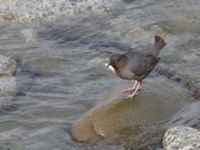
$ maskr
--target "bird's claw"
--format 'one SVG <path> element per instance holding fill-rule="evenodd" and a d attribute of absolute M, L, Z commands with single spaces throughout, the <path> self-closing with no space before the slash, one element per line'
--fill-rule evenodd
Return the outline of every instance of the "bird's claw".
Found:
<path fill-rule="evenodd" d="M 132 98 L 140 93 L 138 92 L 134 92 L 134 93 L 126 96 L 126 99 L 130 100 L 134 99 Z"/>
<path fill-rule="evenodd" d="M 126 89 L 122 92 L 125 93 L 129 93 L 134 91 L 136 89 L 134 88 L 130 88 Z"/>
<path fill-rule="evenodd" d="M 126 89 L 122 92 L 125 93 L 130 93 L 135 91 L 137 89 L 133 88 L 130 88 Z M 140 88 L 137 90 L 140 91 L 142 89 Z M 138 92 L 136 92 L 136 95 L 138 95 Z"/>
<path fill-rule="evenodd" d="M 127 92 L 128 95 L 124 96 L 129 100 L 133 99 L 133 97 L 137 95 L 138 95 L 140 90 L 141 90 L 141 82 L 137 81 L 135 81 L 134 86 L 131 88 L 129 88 L 125 90 L 124 91 L 125 95 Z"/>

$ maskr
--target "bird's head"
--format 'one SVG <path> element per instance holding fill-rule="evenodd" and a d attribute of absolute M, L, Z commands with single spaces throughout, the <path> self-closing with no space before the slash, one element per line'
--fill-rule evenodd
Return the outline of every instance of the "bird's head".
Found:
<path fill-rule="evenodd" d="M 108 65 L 107 66 L 108 69 L 110 65 L 111 66 L 116 70 L 120 69 L 119 68 L 124 66 L 126 60 L 126 56 L 122 54 L 115 54 L 110 57 L 110 61 Z"/>

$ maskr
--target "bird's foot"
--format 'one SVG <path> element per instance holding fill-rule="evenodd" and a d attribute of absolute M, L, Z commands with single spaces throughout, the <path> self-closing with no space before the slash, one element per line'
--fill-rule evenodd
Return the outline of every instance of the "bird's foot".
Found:
<path fill-rule="evenodd" d="M 136 89 L 137 88 L 132 87 L 130 88 L 128 88 L 123 91 L 124 94 L 129 94 L 133 93 Z M 140 91 L 142 89 L 140 88 L 137 90 Z M 135 92 L 137 93 L 139 92 Z M 136 94 L 136 95 L 137 95 L 138 94 Z"/>
<path fill-rule="evenodd" d="M 125 97 L 130 100 L 134 98 L 133 97 L 139 94 L 139 90 L 141 89 L 141 82 L 138 81 L 137 80 L 132 88 L 129 88 L 123 92 L 126 93 L 128 92 L 130 94 Z M 133 94 L 130 93 L 131 91 L 132 93 Z"/>
<path fill-rule="evenodd" d="M 123 93 L 130 93 L 134 91 L 136 89 L 134 88 L 128 88 L 124 90 Z"/>
<path fill-rule="evenodd" d="M 125 99 L 132 100 L 133 98 L 133 97 L 139 94 L 139 91 L 134 92 L 136 91 L 132 92 L 134 93 L 124 96 L 127 98 Z"/>

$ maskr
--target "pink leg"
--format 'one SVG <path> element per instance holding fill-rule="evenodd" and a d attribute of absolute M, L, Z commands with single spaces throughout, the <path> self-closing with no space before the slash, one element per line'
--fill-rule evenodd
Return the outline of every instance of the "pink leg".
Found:
<path fill-rule="evenodd" d="M 126 98 L 131 99 L 136 95 L 140 93 L 138 92 L 141 87 L 142 84 L 143 83 L 138 81 L 138 84 L 137 84 L 135 89 L 133 93 L 127 96 Z"/>
<path fill-rule="evenodd" d="M 138 81 L 136 80 L 134 83 L 133 87 L 126 89 L 122 92 L 126 93 L 129 93 L 135 90 L 137 85 L 138 85 Z"/>

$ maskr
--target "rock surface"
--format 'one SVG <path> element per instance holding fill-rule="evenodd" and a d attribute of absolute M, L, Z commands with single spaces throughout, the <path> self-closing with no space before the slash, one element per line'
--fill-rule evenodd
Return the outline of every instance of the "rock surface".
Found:
<path fill-rule="evenodd" d="M 157 135 L 153 139 L 151 135 L 148 140 L 147 138 L 148 131 L 139 129 L 138 127 L 147 125 L 151 124 L 155 124 L 167 118 L 181 108 L 186 101 L 186 98 L 188 94 L 185 89 L 170 81 L 164 78 L 161 78 L 157 80 L 145 80 L 141 93 L 132 100 L 131 101 L 124 99 L 123 93 L 123 89 L 127 87 L 127 84 L 119 85 L 113 88 L 105 94 L 99 98 L 96 105 L 82 117 L 73 124 L 72 131 L 72 135 L 75 140 L 83 142 L 93 142 L 98 140 L 102 141 L 107 144 L 119 144 L 123 142 L 127 142 L 135 147 L 138 142 L 144 141 L 144 144 L 147 140 L 148 144 L 152 142 L 157 142 L 161 140 L 161 136 L 156 133 L 152 133 Z M 151 128 L 150 132 L 154 131 Z M 140 134 L 141 132 L 146 134 Z"/>
<path fill-rule="evenodd" d="M 200 148 L 200 132 L 196 129 L 190 127 L 182 126 L 175 126 L 166 131 L 163 138 L 163 149 L 166 150 L 199 150 Z"/>

